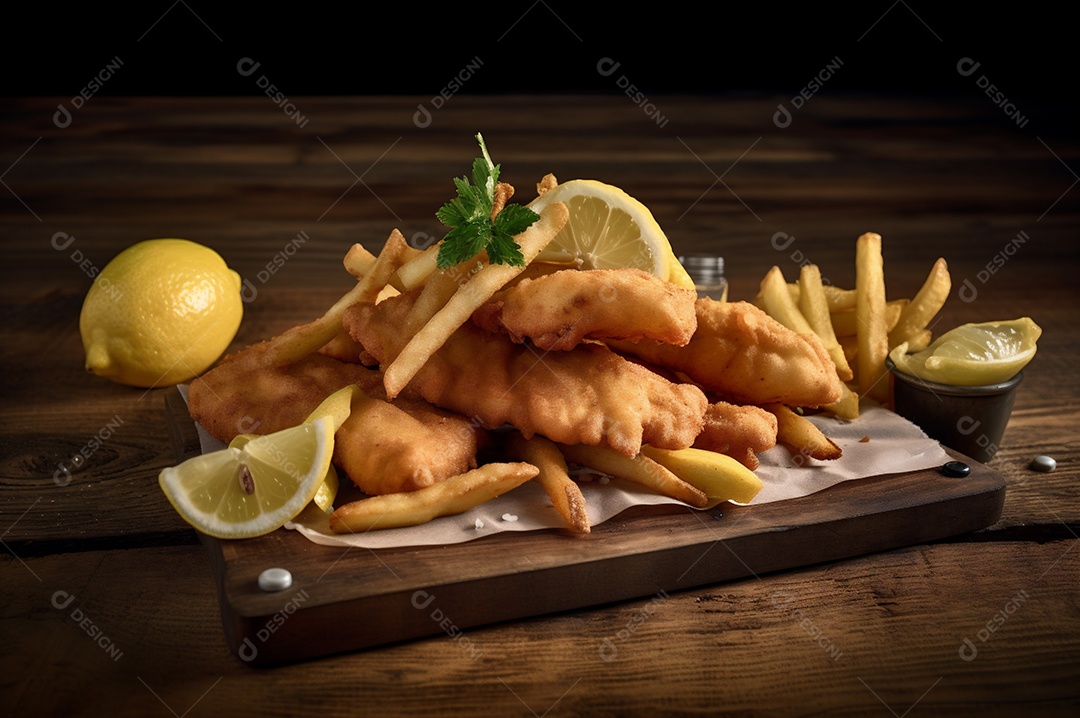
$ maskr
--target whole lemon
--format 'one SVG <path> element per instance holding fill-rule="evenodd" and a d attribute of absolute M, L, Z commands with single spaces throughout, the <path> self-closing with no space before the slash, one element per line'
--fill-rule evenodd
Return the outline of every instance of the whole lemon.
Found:
<path fill-rule="evenodd" d="M 168 238 L 141 241 L 120 252 L 102 269 L 85 297 L 80 317 L 80 331 L 86 355 L 86 370 L 120 383 L 140 387 L 160 387 L 185 382 L 207 370 L 224 353 L 239 328 L 243 312 L 240 278 L 214 250 L 190 240 Z"/>

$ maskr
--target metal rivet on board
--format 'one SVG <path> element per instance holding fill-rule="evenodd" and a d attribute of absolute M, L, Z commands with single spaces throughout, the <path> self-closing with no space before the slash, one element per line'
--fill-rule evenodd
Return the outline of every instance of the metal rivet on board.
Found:
<path fill-rule="evenodd" d="M 258 587 L 264 591 L 271 592 L 283 591 L 292 586 L 292 578 L 291 574 L 288 570 L 281 568 L 271 568 L 263 571 L 258 578 Z"/>
<path fill-rule="evenodd" d="M 970 466 L 960 461 L 949 461 L 944 464 L 941 469 L 941 473 L 948 477 L 962 478 L 967 476 L 970 474 L 971 470 Z"/>
<path fill-rule="evenodd" d="M 1046 472 L 1050 472 L 1056 470 L 1056 460 L 1050 456 L 1044 455 L 1036 455 L 1030 464 L 1030 468 L 1037 471 Z"/>

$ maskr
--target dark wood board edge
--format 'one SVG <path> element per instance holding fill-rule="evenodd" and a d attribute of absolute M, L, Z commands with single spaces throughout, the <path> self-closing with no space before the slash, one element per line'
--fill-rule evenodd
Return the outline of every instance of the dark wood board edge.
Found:
<path fill-rule="evenodd" d="M 1000 518 L 1005 492 L 1004 479 L 986 466 L 950 451 L 973 468 L 966 479 L 948 479 L 935 470 L 848 482 L 807 497 L 756 507 L 727 507 L 725 513 L 757 515 L 756 529 L 726 539 L 700 530 L 688 543 L 671 540 L 602 560 L 569 562 L 564 565 L 424 585 L 405 582 L 398 590 L 348 597 L 335 602 L 320 602 L 300 585 L 280 594 L 259 597 L 263 606 L 273 602 L 274 610 L 251 612 L 252 602 L 237 596 L 235 563 L 243 549 L 234 543 L 223 550 L 222 542 L 205 538 L 219 587 L 223 623 L 229 646 L 240 658 L 254 666 L 278 665 L 440 634 L 465 642 L 464 629 L 692 588 L 823 563 L 936 540 L 985 528 Z M 899 482 L 910 500 L 895 502 L 885 511 L 873 511 L 873 488 Z M 490 548 L 529 539 L 527 534 L 502 534 L 482 539 Z M 700 526 L 701 521 L 665 511 L 660 524 Z M 840 510 L 828 519 L 819 511 L 806 511 L 812 518 L 800 524 L 801 509 L 816 505 Z M 573 541 L 570 537 L 540 531 L 546 540 Z M 345 560 L 377 561 L 364 550 Z M 766 516 L 786 514 L 794 520 L 773 522 Z M 438 552 L 444 547 L 423 547 L 410 553 Z M 251 568 L 242 582 L 250 586 Z"/>

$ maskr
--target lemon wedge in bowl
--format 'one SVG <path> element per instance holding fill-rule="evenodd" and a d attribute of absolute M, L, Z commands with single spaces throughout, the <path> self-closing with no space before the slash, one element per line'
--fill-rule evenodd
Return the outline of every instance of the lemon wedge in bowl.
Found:
<path fill-rule="evenodd" d="M 1021 371 L 1035 355 L 1042 330 L 1032 319 L 1025 317 L 1013 320 L 966 324 L 949 331 L 936 339 L 925 350 L 907 354 L 908 343 L 902 343 L 890 353 L 889 358 L 898 370 L 926 381 L 955 386 L 987 386 L 1007 381 Z"/>
<path fill-rule="evenodd" d="M 637 268 L 683 287 L 694 288 L 694 283 L 677 259 L 665 234 L 647 207 L 620 188 L 595 180 L 577 179 L 556 185 L 529 204 L 529 208 L 539 213 L 551 202 L 562 201 L 569 210 L 569 221 L 539 257 L 539 261 L 560 262 L 578 261 L 583 269 Z"/>
<path fill-rule="evenodd" d="M 316 496 L 326 480 L 333 452 L 334 426 L 332 417 L 325 416 L 314 421 L 237 443 L 242 444 L 194 457 L 176 466 L 163 469 L 159 475 L 159 484 L 171 504 L 187 522 L 202 533 L 219 538 L 248 538 L 270 533 L 298 515 Z"/>

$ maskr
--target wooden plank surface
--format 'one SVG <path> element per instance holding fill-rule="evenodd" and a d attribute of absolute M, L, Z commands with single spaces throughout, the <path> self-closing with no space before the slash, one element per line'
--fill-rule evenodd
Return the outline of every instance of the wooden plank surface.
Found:
<path fill-rule="evenodd" d="M 155 548 L 43 556 L 6 571 L 0 590 L 0 613 L 8 646 L 0 659 L 0 692 L 6 712 L 13 715 L 215 715 L 227 710 L 277 716 L 301 710 L 328 716 L 432 713 L 450 715 L 479 709 L 498 715 L 638 715 L 669 712 L 791 714 L 822 713 L 938 715 L 1014 715 L 1034 705 L 1042 715 L 1071 715 L 1075 708 L 1080 622 L 1060 619 L 1076 612 L 1075 579 L 1080 563 L 1073 541 L 1027 542 L 979 543 L 976 563 L 970 543 L 938 543 L 775 575 L 425 639 L 370 651 L 267 670 L 252 669 L 231 654 L 222 635 L 210 566 L 201 549 Z M 122 655 L 113 659 L 71 616 L 77 607 Z M 54 609 L 51 598 L 58 589 L 76 597 L 66 609 Z M 974 661 L 959 656 L 966 637 L 977 646 Z M 1008 566 L 1008 573 L 985 570 L 994 565 Z"/>
<path fill-rule="evenodd" d="M 682 712 L 1015 714 L 1030 709 L 1071 716 L 1080 700 L 1076 543 L 1080 525 L 1078 462 L 1077 281 L 1080 147 L 1069 116 L 1053 106 L 1029 105 L 1030 126 L 1018 129 L 986 98 L 975 91 L 944 98 L 816 96 L 784 131 L 771 122 L 779 97 L 657 97 L 669 126 L 651 126 L 627 97 L 457 97 L 423 131 L 410 122 L 419 98 L 301 98 L 310 125 L 291 128 L 267 98 L 93 98 L 64 131 L 51 123 L 58 98 L 3 100 L 0 139 L 5 280 L 0 286 L 0 396 L 0 629 L 7 640 L 0 675 L 0 714 L 48 715 L 319 711 L 327 715 L 474 712 L 607 715 Z M 322 313 L 351 283 L 339 266 L 343 250 L 357 240 L 376 248 L 395 225 L 411 238 L 439 231 L 433 213 L 472 158 L 471 134 L 480 129 L 522 197 L 542 174 L 598 177 L 622 186 L 650 206 L 678 251 L 714 250 L 725 255 L 733 299 L 750 297 L 772 264 L 792 278 L 801 260 L 814 261 L 838 285 L 854 282 L 854 238 L 866 230 L 883 234 L 889 297 L 912 295 L 938 255 L 947 257 L 957 287 L 966 279 L 978 293 L 974 302 L 951 296 L 940 326 L 1028 314 L 1045 329 L 1000 450 L 988 465 L 1007 483 L 1001 519 L 968 537 L 687 591 L 465 631 L 472 646 L 449 635 L 262 672 L 233 657 L 225 643 L 210 565 L 193 532 L 180 522 L 156 488 L 156 474 L 174 460 L 161 393 L 125 389 L 84 375 L 77 314 L 95 268 L 134 240 L 179 235 L 215 246 L 245 277 L 253 278 L 301 231 L 309 237 L 302 250 L 259 286 L 235 343 L 240 346 Z M 1036 452 L 1055 456 L 1059 470 L 1043 475 L 1026 468 Z M 56 468 L 80 452 L 89 456 L 70 479 Z M 965 637 L 976 643 L 977 659 L 965 662 L 958 654 Z M 76 597 L 64 610 L 52 604 L 60 589 Z M 101 644 L 102 635 L 124 656 L 114 662 Z M 599 655 L 607 639 L 618 649 L 613 661 Z"/>
<path fill-rule="evenodd" d="M 587 536 L 575 537 L 558 530 L 505 533 L 461 544 L 366 551 L 314 545 L 299 534 L 285 530 L 242 542 L 204 538 L 216 576 L 229 646 L 243 659 L 260 666 L 287 663 L 436 634 L 443 630 L 425 610 L 437 598 L 433 615 L 452 614 L 455 626 L 462 629 L 681 590 L 932 541 L 985 528 L 998 519 L 1005 496 L 1005 480 L 985 466 L 954 452 L 953 457 L 972 466 L 972 473 L 961 480 L 944 476 L 936 469 L 848 482 L 806 497 L 750 507 L 724 506 L 701 513 L 685 507 L 638 507 L 599 525 Z M 286 568 L 293 576 L 293 586 L 278 594 L 258 589 L 258 574 L 270 567 Z"/>

